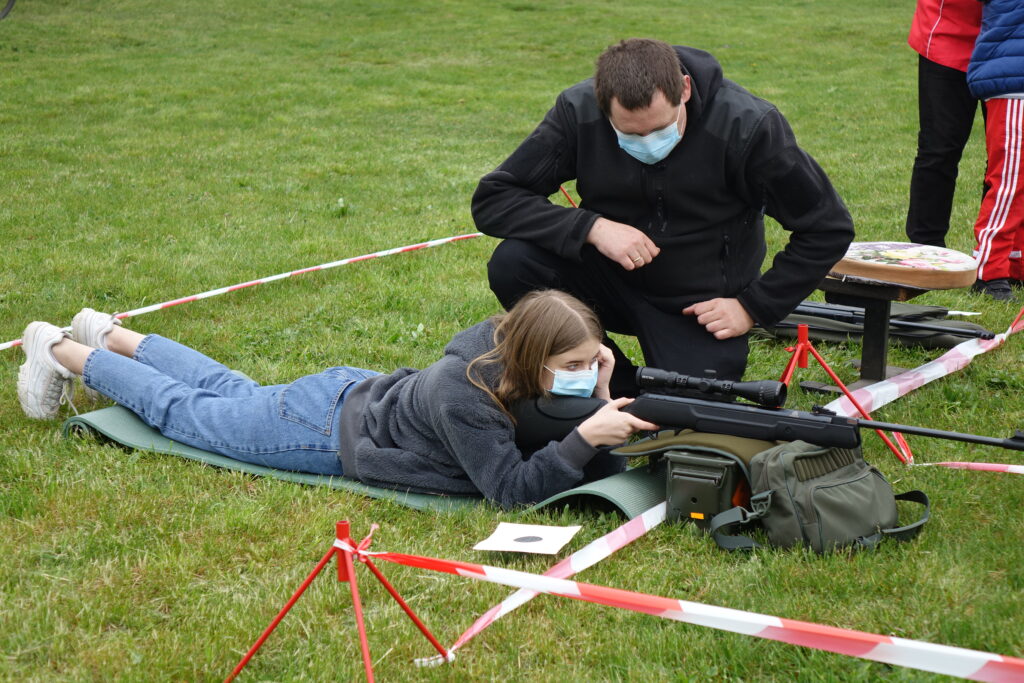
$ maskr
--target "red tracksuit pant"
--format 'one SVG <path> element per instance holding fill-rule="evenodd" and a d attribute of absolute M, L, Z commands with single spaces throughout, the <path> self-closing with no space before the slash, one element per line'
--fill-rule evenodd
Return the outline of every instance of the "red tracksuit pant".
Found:
<path fill-rule="evenodd" d="M 1007 277 L 1024 280 L 1021 253 L 1024 242 L 1024 181 L 1021 156 L 1024 133 L 1024 99 L 994 98 L 986 101 L 986 143 L 988 154 L 988 164 L 985 180 L 985 189 L 978 218 L 975 225 L 976 246 L 973 255 L 979 262 L 978 279 L 987 281 Z"/>

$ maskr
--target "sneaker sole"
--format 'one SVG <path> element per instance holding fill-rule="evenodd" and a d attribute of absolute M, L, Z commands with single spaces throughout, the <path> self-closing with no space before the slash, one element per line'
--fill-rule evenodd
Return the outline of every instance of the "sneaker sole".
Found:
<path fill-rule="evenodd" d="M 60 406 L 60 397 L 63 392 L 63 383 L 53 402 L 54 406 L 52 410 L 37 410 L 31 409 L 27 406 L 38 406 L 43 407 L 48 401 L 46 396 L 38 397 L 29 389 L 33 384 L 32 379 L 29 375 L 30 368 L 27 362 L 20 365 L 17 386 L 18 399 L 24 412 L 29 418 L 44 420 L 51 419 L 57 416 Z"/>
<path fill-rule="evenodd" d="M 39 338 L 39 334 L 49 334 L 38 326 L 52 327 L 45 323 L 34 322 L 27 327 L 23 336 L 23 347 L 26 357 L 25 362 L 19 367 L 17 391 L 21 407 L 27 416 L 34 419 L 51 419 L 57 416 L 65 394 L 70 399 L 69 389 L 73 388 L 73 375 L 65 369 L 56 367 L 44 358 L 38 358 L 37 354 L 50 354 L 53 340 Z"/>

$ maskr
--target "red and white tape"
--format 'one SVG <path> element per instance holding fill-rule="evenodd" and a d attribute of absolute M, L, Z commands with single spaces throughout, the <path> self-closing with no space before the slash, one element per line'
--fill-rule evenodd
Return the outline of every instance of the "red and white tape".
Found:
<path fill-rule="evenodd" d="M 117 319 L 124 319 L 215 296 L 307 273 L 325 270 L 353 263 L 391 255 L 424 249 L 482 236 L 482 233 L 477 232 L 432 240 L 416 244 L 384 250 L 368 254 L 348 258 L 245 282 L 155 304 L 116 314 Z M 0 344 L 0 350 L 22 345 L 21 338 Z"/>
<path fill-rule="evenodd" d="M 666 520 L 666 503 L 663 502 L 651 508 L 602 537 L 597 539 L 559 562 L 546 571 L 543 576 L 565 579 L 596 564 L 642 536 Z M 453 660 L 455 652 L 496 621 L 526 603 L 538 594 L 537 591 L 521 588 L 497 605 L 488 610 L 467 629 L 448 650 L 450 656 L 447 660 L 439 655 L 414 660 L 418 666 L 434 666 Z"/>
<path fill-rule="evenodd" d="M 939 462 L 937 463 L 920 463 L 915 466 L 935 466 L 956 469 L 960 469 L 1020 474 L 1024 474 L 1024 466 L 1018 465 L 971 462 Z"/>
<path fill-rule="evenodd" d="M 926 671 L 983 681 L 1024 681 L 1024 659 L 960 648 L 781 618 L 773 616 L 667 598 L 553 577 L 470 563 L 389 552 L 373 552 L 353 547 L 337 539 L 333 545 L 347 552 L 408 566 L 434 571 L 605 605 L 732 632 Z"/>
<path fill-rule="evenodd" d="M 976 356 L 987 352 L 1004 344 L 1010 335 L 1024 329 L 1024 320 L 1020 320 L 1023 308 L 1007 331 L 989 340 L 971 339 L 956 346 L 935 360 L 887 379 L 861 388 L 853 392 L 853 398 L 869 413 L 885 405 L 930 382 L 960 370 L 971 362 Z M 855 417 L 860 414 L 852 401 L 844 395 L 824 407 L 844 417 Z"/>

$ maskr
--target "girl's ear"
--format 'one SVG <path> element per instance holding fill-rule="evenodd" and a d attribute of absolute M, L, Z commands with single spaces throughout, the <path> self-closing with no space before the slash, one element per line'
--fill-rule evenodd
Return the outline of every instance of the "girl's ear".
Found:
<path fill-rule="evenodd" d="M 548 370 L 542 365 L 542 366 L 538 375 L 538 383 L 541 389 L 545 391 L 549 391 L 553 384 L 553 373 Z"/>

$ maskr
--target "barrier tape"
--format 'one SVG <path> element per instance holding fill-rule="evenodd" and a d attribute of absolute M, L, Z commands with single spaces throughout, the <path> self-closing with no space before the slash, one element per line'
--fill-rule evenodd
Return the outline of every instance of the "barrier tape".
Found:
<path fill-rule="evenodd" d="M 416 244 L 393 248 L 372 253 L 348 258 L 245 282 L 200 293 L 116 314 L 116 318 L 123 319 L 231 292 L 311 272 L 326 270 L 356 262 L 434 247 L 453 242 L 480 237 L 482 233 L 477 232 L 432 240 Z M 21 338 L 0 344 L 0 350 L 22 345 Z M 70 331 L 70 327 L 65 327 L 64 330 Z"/>
<path fill-rule="evenodd" d="M 543 576 L 564 579 L 594 565 L 642 536 L 666 520 L 667 503 L 662 502 L 565 558 L 546 571 Z M 500 603 L 481 615 L 457 640 L 449 649 L 449 662 L 453 660 L 455 652 L 496 621 L 526 603 L 538 594 L 537 591 L 521 588 Z M 415 662 L 417 666 L 436 666 L 446 662 L 439 654 L 428 658 L 417 658 Z"/>
<path fill-rule="evenodd" d="M 1024 466 L 1018 465 L 971 462 L 939 462 L 937 463 L 922 463 L 917 466 L 932 466 L 981 471 L 987 471 L 1020 474 L 1024 474 Z"/>
<path fill-rule="evenodd" d="M 440 572 L 629 610 L 669 619 L 889 664 L 982 681 L 1024 681 L 1024 659 L 972 650 L 781 618 L 773 616 L 679 600 L 484 565 L 390 552 L 371 552 L 335 539 L 334 546 L 344 551 L 406 566 Z"/>
<path fill-rule="evenodd" d="M 1021 319 L 1024 312 L 1024 307 L 1004 334 L 999 334 L 990 340 L 971 339 L 954 347 L 935 360 L 892 377 L 861 388 L 853 392 L 853 397 L 866 411 L 871 412 L 930 382 L 960 370 L 971 362 L 976 356 L 987 352 L 1004 344 L 1009 336 L 1024 328 L 1024 323 Z M 828 404 L 824 407 L 843 417 L 854 417 L 859 414 L 853 402 L 844 395 Z"/>

